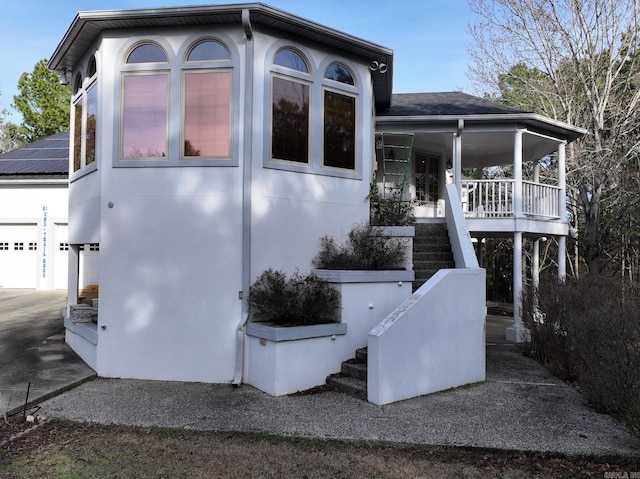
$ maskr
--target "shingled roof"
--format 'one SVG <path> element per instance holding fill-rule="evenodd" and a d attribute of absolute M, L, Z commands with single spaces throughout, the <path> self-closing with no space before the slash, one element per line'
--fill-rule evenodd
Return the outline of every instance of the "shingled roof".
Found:
<path fill-rule="evenodd" d="M 420 93 L 392 94 L 391 107 L 383 112 L 378 112 L 377 116 L 432 116 L 451 115 L 455 116 L 478 115 L 511 114 L 526 113 L 521 110 L 503 105 L 495 102 L 460 92 L 436 92 L 432 93 Z"/>
<path fill-rule="evenodd" d="M 26 177 L 42 176 L 49 177 L 68 177 L 69 163 L 69 131 L 55 134 L 10 152 L 0 155 L 0 177 Z"/>

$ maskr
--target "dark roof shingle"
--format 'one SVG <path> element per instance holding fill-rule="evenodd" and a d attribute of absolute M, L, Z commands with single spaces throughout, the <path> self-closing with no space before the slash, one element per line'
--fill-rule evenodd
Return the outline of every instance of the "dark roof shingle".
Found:
<path fill-rule="evenodd" d="M 435 92 L 433 93 L 419 93 L 393 94 L 390 108 L 383 112 L 378 112 L 378 116 L 428 116 L 451 115 L 456 116 L 471 115 L 511 114 L 526 113 L 521 110 L 507 106 L 485 99 L 460 92 Z"/>

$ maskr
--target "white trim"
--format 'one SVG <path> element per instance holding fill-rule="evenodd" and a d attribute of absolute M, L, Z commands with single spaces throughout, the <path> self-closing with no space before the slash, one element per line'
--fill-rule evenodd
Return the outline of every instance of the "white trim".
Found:
<path fill-rule="evenodd" d="M 276 342 L 288 341 L 320 337 L 327 337 L 347 334 L 347 323 L 333 323 L 286 327 L 277 325 L 271 323 L 249 322 L 246 328 L 246 335 Z"/>
<path fill-rule="evenodd" d="M 313 269 L 312 273 L 322 280 L 332 283 L 363 283 L 398 282 L 410 282 L 415 280 L 415 272 L 411 270 L 339 270 Z"/>

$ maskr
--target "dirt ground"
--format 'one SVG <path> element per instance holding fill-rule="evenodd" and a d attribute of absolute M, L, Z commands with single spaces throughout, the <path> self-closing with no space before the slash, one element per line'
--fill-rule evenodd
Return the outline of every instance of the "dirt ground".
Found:
<path fill-rule="evenodd" d="M 26 423 L 20 414 L 6 422 L 0 416 L 0 479 L 19 478 L 129 478 L 133 477 L 150 478 L 178 477 L 201 478 L 283 478 L 448 478 L 452 477 L 485 478 L 626 477 L 635 471 L 640 471 L 640 466 L 624 462 L 610 463 L 596 460 L 543 457 L 527 454 L 410 446 L 285 437 L 263 434 L 205 432 L 155 428 L 141 428 L 76 423 L 38 418 L 32 423 Z"/>

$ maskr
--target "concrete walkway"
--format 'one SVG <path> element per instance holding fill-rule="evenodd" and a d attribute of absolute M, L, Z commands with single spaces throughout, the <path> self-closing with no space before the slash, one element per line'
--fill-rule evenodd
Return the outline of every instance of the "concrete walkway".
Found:
<path fill-rule="evenodd" d="M 383 406 L 377 406 L 334 392 L 275 398 L 246 385 L 236 389 L 228 385 L 112 379 L 98 379 L 84 383 L 42 403 L 41 413 L 51 417 L 110 424 L 175 427 L 198 430 L 263 432 L 308 437 L 397 442 L 433 446 L 449 446 L 532 452 L 556 455 L 605 458 L 622 457 L 640 459 L 640 440 L 627 432 L 622 425 L 606 415 L 596 413 L 578 392 L 553 376 L 536 362 L 523 356 L 519 347 L 504 342 L 504 329 L 510 322 L 507 318 L 489 316 L 487 320 L 487 380 L 482 383 Z M 0 289 L 0 317 L 3 303 Z M 4 379 L 0 372 L 0 386 Z M 49 363 L 41 362 L 43 369 Z"/>

